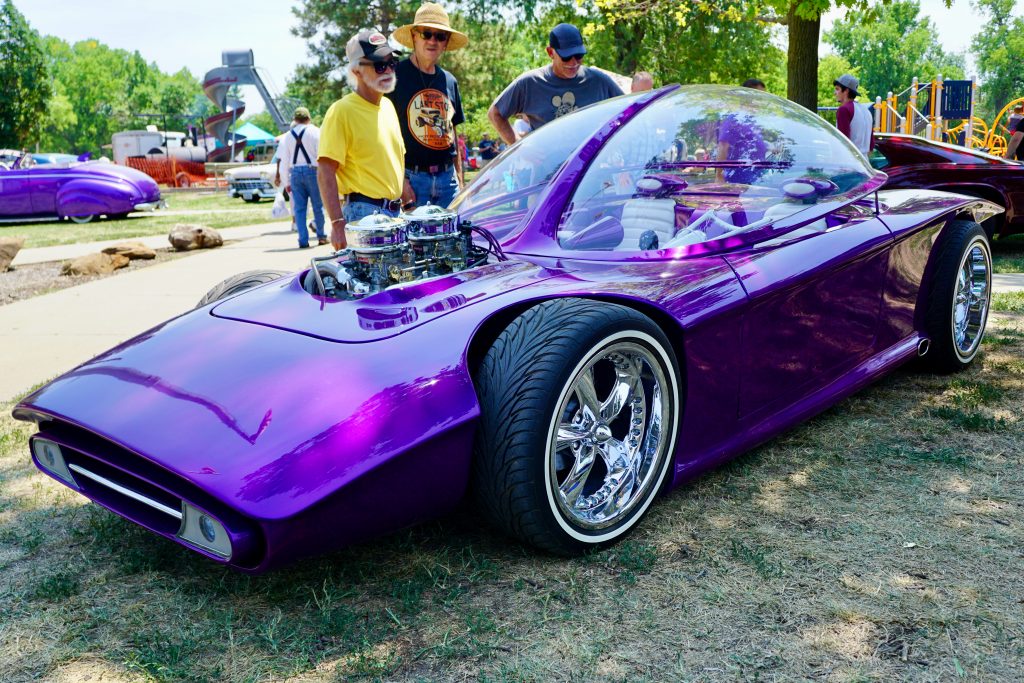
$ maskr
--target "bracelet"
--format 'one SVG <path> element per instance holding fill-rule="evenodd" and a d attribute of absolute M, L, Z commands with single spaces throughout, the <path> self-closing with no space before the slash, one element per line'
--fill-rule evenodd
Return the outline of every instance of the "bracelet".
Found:
<path fill-rule="evenodd" d="M 410 208 L 414 208 L 416 207 L 416 203 L 414 201 L 410 201 L 402 205 L 402 209 L 405 210 L 409 210 Z"/>
<path fill-rule="evenodd" d="M 334 224 L 346 220 L 342 217 L 337 218 L 332 220 L 331 221 L 332 226 Z"/>

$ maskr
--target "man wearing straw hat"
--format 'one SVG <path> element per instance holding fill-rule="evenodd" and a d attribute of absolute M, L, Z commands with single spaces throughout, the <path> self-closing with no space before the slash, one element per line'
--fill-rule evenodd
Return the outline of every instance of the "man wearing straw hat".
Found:
<path fill-rule="evenodd" d="M 464 183 L 462 160 L 458 152 L 456 127 L 465 121 L 458 84 L 454 76 L 439 66 L 438 61 L 446 51 L 460 49 L 468 44 L 468 36 L 451 28 L 447 13 L 439 4 L 425 2 L 416 13 L 413 23 L 398 28 L 392 36 L 395 41 L 413 50 L 409 59 L 400 62 L 396 70 L 397 84 L 395 90 L 387 95 L 392 101 L 399 116 L 405 147 L 405 174 L 413 195 L 406 203 L 406 208 L 428 204 L 447 206 Z"/>

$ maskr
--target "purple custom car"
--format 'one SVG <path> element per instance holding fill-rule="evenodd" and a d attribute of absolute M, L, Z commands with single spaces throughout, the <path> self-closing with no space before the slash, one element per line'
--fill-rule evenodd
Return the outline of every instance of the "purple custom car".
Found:
<path fill-rule="evenodd" d="M 29 446 L 36 465 L 51 477 L 126 518 L 222 563 L 253 573 L 445 513 L 470 493 L 490 522 L 516 538 L 552 553 L 571 554 L 613 542 L 636 526 L 659 494 L 805 420 L 912 359 L 949 372 L 971 364 L 984 333 L 990 297 L 991 248 L 979 223 L 1000 210 L 985 200 L 931 191 L 878 191 L 886 180 L 843 136 L 812 113 L 777 97 L 738 87 L 672 86 L 593 105 L 535 131 L 494 161 L 453 203 L 454 213 L 427 206 L 399 220 L 376 215 L 346 227 L 350 247 L 292 276 L 259 272 L 228 278 L 188 312 L 82 365 L 27 397 L 14 410 L 15 417 L 39 423 Z M 697 150 L 719 149 L 717 161 L 697 161 Z"/>
<path fill-rule="evenodd" d="M 889 175 L 885 188 L 900 189 L 926 188 L 955 192 L 988 200 L 1000 206 L 1005 210 L 982 223 L 990 238 L 1024 232 L 1024 164 L 988 154 L 980 151 L 933 141 L 915 136 L 899 134 L 875 134 L 876 147 L 871 156 L 871 164 Z"/>
<path fill-rule="evenodd" d="M 77 223 L 86 223 L 102 215 L 112 219 L 125 218 L 130 212 L 152 210 L 163 205 L 158 185 L 151 177 L 134 169 L 101 162 L 43 164 L 22 168 L 18 159 L 13 168 L 0 167 L 0 219 L 23 218 L 27 219 L 68 218 Z"/>

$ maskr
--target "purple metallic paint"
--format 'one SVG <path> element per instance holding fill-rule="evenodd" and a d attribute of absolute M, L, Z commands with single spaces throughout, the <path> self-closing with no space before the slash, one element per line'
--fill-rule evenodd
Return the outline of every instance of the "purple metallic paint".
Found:
<path fill-rule="evenodd" d="M 919 303 L 928 286 L 932 248 L 949 216 L 985 207 L 966 198 L 927 192 L 888 192 L 871 195 L 828 207 L 835 229 L 808 234 L 798 227 L 820 215 L 691 249 L 666 250 L 611 260 L 605 253 L 561 251 L 550 229 L 598 146 L 607 125 L 547 188 L 526 228 L 505 240 L 508 247 L 537 253 L 451 275 L 402 285 L 356 301 L 337 301 L 306 294 L 294 275 L 178 317 L 65 374 L 17 404 L 15 417 L 42 420 L 41 435 L 74 444 L 101 466 L 134 474 L 147 485 L 193 502 L 223 521 L 243 550 L 229 562 L 246 571 L 260 571 L 408 525 L 452 509 L 465 494 L 479 407 L 472 380 L 474 354 L 486 348 L 504 320 L 545 299 L 583 297 L 636 307 L 661 325 L 679 358 L 684 389 L 673 484 L 680 483 L 812 416 L 913 357 L 920 337 Z M 156 522 L 115 502 L 98 501 L 172 539 Z"/>
<path fill-rule="evenodd" d="M 133 169 L 105 163 L 91 162 L 64 167 L 44 165 L 26 169 L 0 170 L 0 217 L 10 218 L 21 217 L 116 215 L 132 212 L 136 204 L 158 202 L 161 198 L 158 185 L 148 175 Z"/>
<path fill-rule="evenodd" d="M 1005 209 L 1005 213 L 999 221 L 997 236 L 1003 236 L 1024 232 L 1024 164 L 1007 160 L 959 147 L 937 143 L 915 136 L 887 134 L 876 136 L 876 148 L 888 161 L 884 169 L 889 178 L 885 188 L 896 189 L 936 189 L 960 193 L 993 201 Z"/>

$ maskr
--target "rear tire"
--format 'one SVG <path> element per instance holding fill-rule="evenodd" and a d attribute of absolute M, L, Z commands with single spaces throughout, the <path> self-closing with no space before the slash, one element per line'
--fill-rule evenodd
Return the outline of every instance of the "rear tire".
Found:
<path fill-rule="evenodd" d="M 968 367 L 977 355 L 986 325 L 990 305 L 992 268 L 991 248 L 985 230 L 975 222 L 967 220 L 954 220 L 947 226 L 929 293 L 925 321 L 925 330 L 931 340 L 931 348 L 922 360 L 925 367 L 933 372 L 948 373 L 960 371 Z"/>
<path fill-rule="evenodd" d="M 224 280 L 207 292 L 197 304 L 196 309 L 214 302 L 233 296 L 242 292 L 278 279 L 289 274 L 285 271 L 269 270 L 254 270 L 237 274 Z"/>
<path fill-rule="evenodd" d="M 77 224 L 85 224 L 89 223 L 97 217 L 94 215 L 87 215 L 85 216 L 67 216 L 71 221 Z"/>
<path fill-rule="evenodd" d="M 472 487 L 480 508 L 494 525 L 517 539 L 552 553 L 572 556 L 616 542 L 640 522 L 664 483 L 671 466 L 679 417 L 680 393 L 676 360 L 664 332 L 645 315 L 624 306 L 578 299 L 543 302 L 520 315 L 498 336 L 474 377 L 482 411 L 474 448 Z"/>

